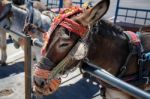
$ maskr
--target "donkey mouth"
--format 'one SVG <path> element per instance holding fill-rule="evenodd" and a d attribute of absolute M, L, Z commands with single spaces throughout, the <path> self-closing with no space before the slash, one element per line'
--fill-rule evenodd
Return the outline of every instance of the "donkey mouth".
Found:
<path fill-rule="evenodd" d="M 40 83 L 41 85 L 40 87 L 36 82 L 37 81 L 33 81 L 35 82 L 33 87 L 33 92 L 39 95 L 45 95 L 46 96 L 51 94 L 55 92 L 59 87 L 61 83 L 61 79 L 52 79 L 50 83 L 48 83 L 44 84 L 44 82 Z M 46 81 L 45 80 L 45 82 L 46 82 Z"/>
<path fill-rule="evenodd" d="M 44 75 L 44 76 L 40 74 L 44 73 L 42 72 L 43 71 L 39 72 L 40 68 L 39 70 L 36 71 L 35 69 L 35 71 L 33 79 L 33 92 L 39 95 L 49 95 L 53 93 L 58 89 L 60 84 L 61 84 L 61 79 L 59 78 L 54 78 L 49 81 L 48 82 L 48 77 L 51 73 L 51 71 L 46 71 L 49 73 Z"/>
<path fill-rule="evenodd" d="M 39 78 L 34 76 L 34 83 L 33 88 L 33 92 L 39 95 L 47 95 L 51 94 L 52 91 L 51 88 L 46 87 L 47 85 L 46 84 L 46 80 Z"/>
<path fill-rule="evenodd" d="M 45 89 L 38 87 L 35 85 L 33 87 L 33 93 L 37 95 L 43 95 L 47 96 L 47 95 L 51 94 L 51 91 L 49 91 Z"/>

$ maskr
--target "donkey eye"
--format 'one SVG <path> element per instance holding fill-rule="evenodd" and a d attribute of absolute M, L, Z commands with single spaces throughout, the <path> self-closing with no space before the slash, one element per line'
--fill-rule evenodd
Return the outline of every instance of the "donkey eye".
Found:
<path fill-rule="evenodd" d="M 64 43 L 59 45 L 61 46 L 59 47 L 65 47 L 69 45 L 68 43 Z"/>
<path fill-rule="evenodd" d="M 66 34 L 63 34 L 62 37 L 68 39 L 66 38 L 70 38 L 70 36 Z"/>

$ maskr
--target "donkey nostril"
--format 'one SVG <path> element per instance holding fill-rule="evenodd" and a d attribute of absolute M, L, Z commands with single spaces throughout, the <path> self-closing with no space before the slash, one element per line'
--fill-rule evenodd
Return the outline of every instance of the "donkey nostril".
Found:
<path fill-rule="evenodd" d="M 49 90 L 51 93 L 53 91 L 50 87 Z"/>
<path fill-rule="evenodd" d="M 43 79 L 37 78 L 39 77 L 34 77 L 34 82 L 37 86 L 41 87 L 45 87 L 44 86 L 46 83 L 47 82 Z"/>

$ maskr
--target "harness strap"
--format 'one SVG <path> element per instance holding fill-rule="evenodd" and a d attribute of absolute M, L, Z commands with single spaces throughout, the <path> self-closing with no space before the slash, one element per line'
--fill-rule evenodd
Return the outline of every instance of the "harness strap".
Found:
<path fill-rule="evenodd" d="M 130 55 L 128 55 L 126 60 L 123 66 L 120 67 L 122 68 L 120 68 L 118 73 L 117 74 L 118 79 L 119 78 L 124 77 L 122 76 L 126 73 L 128 66 L 127 68 L 129 61 L 134 54 L 133 51 L 128 54 Z"/>
<path fill-rule="evenodd" d="M 29 1 L 27 5 L 27 7 L 28 11 L 27 9 L 28 13 L 27 20 L 25 20 L 29 23 L 33 23 L 33 18 L 34 14 L 33 16 L 34 12 L 33 7 L 33 2 L 31 1 Z"/>
<path fill-rule="evenodd" d="M 34 14 L 33 3 L 32 1 L 29 1 L 27 5 L 27 14 L 24 27 L 23 31 L 26 33 L 27 33 L 30 27 L 30 24 L 33 23 L 33 18 Z"/>
<path fill-rule="evenodd" d="M 144 59 L 150 61 L 150 52 L 149 52 L 144 55 Z"/>
<path fill-rule="evenodd" d="M 125 31 L 124 33 L 125 33 L 129 40 L 129 44 L 139 45 L 140 41 L 141 42 L 139 37 L 133 32 L 129 31 Z"/>
<path fill-rule="evenodd" d="M 69 18 L 65 18 L 60 24 L 62 26 L 66 28 L 70 31 L 76 34 L 81 37 L 83 37 L 85 34 L 87 30 L 87 28 L 70 19 Z"/>
<path fill-rule="evenodd" d="M 131 59 L 133 55 L 137 54 L 137 53 L 136 49 L 137 51 L 136 46 L 139 46 L 140 44 L 140 40 L 138 36 L 133 32 L 129 31 L 125 31 L 124 34 L 125 32 L 125 37 L 126 35 L 128 39 L 129 49 L 129 53 L 126 60 L 125 61 L 124 65 L 120 67 L 118 74 L 117 72 L 117 77 L 120 78 L 124 77 L 122 76 L 126 73 L 128 66 L 127 68 L 130 59 Z"/>
<path fill-rule="evenodd" d="M 56 17 L 54 19 L 48 32 L 48 37 L 49 35 L 48 41 L 46 41 L 45 46 L 43 49 L 43 51 L 45 51 L 48 45 L 49 43 L 50 45 L 50 37 L 51 35 L 56 29 L 60 24 L 64 27 L 68 29 L 72 32 L 76 34 L 81 37 L 81 36 L 85 36 L 83 35 L 85 34 L 87 29 L 85 30 L 86 27 L 82 27 L 84 26 L 78 24 L 78 23 L 72 21 L 72 20 L 66 18 L 82 13 L 83 12 L 81 8 L 74 6 L 70 8 L 65 10 L 64 11 L 62 14 L 60 14 Z M 69 27 L 68 25 L 69 23 Z"/>
<path fill-rule="evenodd" d="M 64 13 L 62 14 L 60 14 L 56 17 L 54 19 L 52 23 L 50 28 L 49 33 L 52 34 L 58 25 L 60 25 L 61 22 L 65 20 L 64 19 L 69 17 L 73 15 L 78 15 L 76 14 L 82 13 L 82 9 L 81 9 L 78 7 L 74 6 L 69 9 L 64 10 Z"/>
<path fill-rule="evenodd" d="M 130 52 L 126 60 L 124 65 L 120 68 L 118 75 L 118 77 L 124 80 L 124 81 L 134 84 L 132 83 L 137 84 L 139 84 L 147 82 L 146 83 L 146 84 L 150 83 L 149 77 L 149 73 L 146 68 L 145 66 L 145 62 L 148 61 L 150 61 L 150 52 L 148 53 L 144 53 L 144 49 L 142 45 L 140 40 L 141 36 L 141 33 L 138 32 L 136 35 L 135 33 L 128 31 L 125 32 L 125 33 L 127 37 L 129 40 L 129 48 Z M 134 55 L 137 54 L 138 58 L 138 66 L 139 70 L 138 73 L 132 75 L 124 76 L 125 72 L 126 74 L 128 63 L 129 61 L 132 56 Z"/>

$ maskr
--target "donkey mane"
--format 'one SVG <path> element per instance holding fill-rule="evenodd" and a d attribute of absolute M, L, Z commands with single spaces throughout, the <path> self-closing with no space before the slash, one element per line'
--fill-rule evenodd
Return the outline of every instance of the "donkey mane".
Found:
<path fill-rule="evenodd" d="M 124 39 L 125 39 L 124 36 L 125 38 L 123 31 L 123 29 L 119 26 L 118 26 L 107 20 L 102 20 L 104 19 L 100 20 L 93 26 L 93 27 L 91 31 L 92 33 L 96 33 L 96 34 L 106 38 L 118 37 Z"/>

